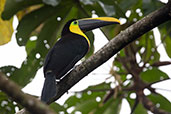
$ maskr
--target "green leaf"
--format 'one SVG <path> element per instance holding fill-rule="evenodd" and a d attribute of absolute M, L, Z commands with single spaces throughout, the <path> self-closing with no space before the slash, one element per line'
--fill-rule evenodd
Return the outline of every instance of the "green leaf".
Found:
<path fill-rule="evenodd" d="M 13 113 L 14 114 L 15 113 L 15 109 L 16 105 L 14 105 L 12 100 L 9 99 L 7 95 L 2 92 L 0 92 L 0 105 L 1 103 L 0 108 L 0 113 L 3 114 L 9 114 Z"/>
<path fill-rule="evenodd" d="M 159 28 L 161 36 L 161 40 L 163 41 L 163 44 L 167 53 L 167 54 L 171 59 L 171 50 L 170 52 L 171 48 L 171 28 L 167 27 L 170 26 L 171 26 L 171 22 L 169 22 L 171 21 L 167 22 L 160 26 Z"/>
<path fill-rule="evenodd" d="M 27 57 L 27 58 L 22 64 L 21 68 L 14 71 L 13 74 L 8 78 L 12 80 L 22 87 L 23 87 L 28 84 L 28 83 L 32 81 L 33 77 L 34 78 L 37 71 L 42 65 L 43 64 L 43 60 L 41 59 L 41 54 L 40 57 L 40 58 L 36 58 L 36 54 L 39 54 L 36 50 L 32 50 L 32 51 Z"/>
<path fill-rule="evenodd" d="M 104 83 L 101 83 L 97 85 L 93 86 L 89 86 L 86 90 L 93 90 L 104 89 L 108 90 L 111 89 L 110 84 L 111 83 L 107 83 L 103 82 Z"/>
<path fill-rule="evenodd" d="M 8 21 L 6 21 L 2 20 L 1 16 L 3 9 L 4 11 L 5 0 L 1 0 L 0 3 L 0 45 L 3 45 L 9 42 L 11 39 L 13 31 L 13 25 L 12 27 L 13 19 L 13 18 Z"/>
<path fill-rule="evenodd" d="M 115 24 L 115 25 L 106 26 L 102 28 L 101 29 L 104 35 L 106 36 L 107 40 L 111 40 L 112 39 L 119 33 L 121 29 L 119 28 L 121 28 L 120 25 Z"/>
<path fill-rule="evenodd" d="M 44 6 L 24 16 L 19 23 L 19 24 L 17 28 L 16 39 L 17 37 L 17 42 L 21 47 L 21 45 L 25 45 L 27 42 L 33 30 L 34 30 L 42 23 L 46 20 L 53 15 L 54 15 L 55 11 L 56 10 L 52 7 L 48 6 Z"/>
<path fill-rule="evenodd" d="M 72 6 L 71 2 L 69 0 L 68 2 L 59 4 L 58 6 L 54 7 L 50 6 L 46 6 L 46 5 L 24 16 L 21 21 L 20 21 L 18 26 L 17 29 L 16 37 L 17 39 L 17 43 L 20 45 L 25 45 L 27 42 L 32 32 L 41 24 L 45 21 L 49 19 L 51 17 L 59 16 L 59 18 L 61 13 L 62 15 L 62 11 L 64 16 L 65 12 L 65 11 L 69 10 Z M 56 13 L 57 10 L 60 13 Z M 65 9 L 62 8 L 65 7 Z"/>
<path fill-rule="evenodd" d="M 86 55 L 85 58 L 87 58 L 91 56 L 94 52 L 94 35 L 92 31 L 88 32 L 87 31 L 86 35 L 88 38 L 90 42 L 90 47 L 89 51 Z"/>
<path fill-rule="evenodd" d="M 142 7 L 144 14 L 145 15 L 146 15 L 159 8 L 163 6 L 164 5 L 160 2 L 162 1 L 154 0 L 143 0 L 143 5 L 142 6 L 144 7 Z"/>
<path fill-rule="evenodd" d="M 121 106 L 121 101 L 122 99 L 121 98 L 117 98 L 115 99 L 112 97 L 107 103 L 98 105 L 98 106 L 94 112 L 94 114 L 119 114 Z"/>
<path fill-rule="evenodd" d="M 5 8 L 3 14 L 2 12 L 2 17 L 4 20 L 8 20 L 20 10 L 21 10 L 28 7 L 32 5 L 34 5 L 42 3 L 42 0 L 6 0 Z"/>
<path fill-rule="evenodd" d="M 33 41 L 29 40 L 28 41 L 26 45 L 26 50 L 28 56 L 31 52 L 36 46 L 36 40 Z"/>
<path fill-rule="evenodd" d="M 143 80 L 150 83 L 156 82 L 162 80 L 169 78 L 168 75 L 157 68 L 153 67 L 155 68 L 153 68 L 141 73 L 140 75 Z"/>
<path fill-rule="evenodd" d="M 136 108 L 133 114 L 148 114 L 146 109 L 143 107 L 142 103 L 139 103 Z"/>
<path fill-rule="evenodd" d="M 40 52 L 43 55 L 47 54 L 47 50 L 54 45 L 58 38 L 60 38 L 60 37 L 64 24 L 74 16 L 74 18 L 77 13 L 77 8 L 76 10 L 74 6 L 72 7 L 65 8 L 62 12 L 59 12 L 57 16 L 54 16 L 48 19 L 45 23 L 40 33 L 39 33 L 36 45 L 36 51 L 37 49 L 39 53 Z M 57 18 L 58 18 L 62 19 L 58 21 Z"/>
<path fill-rule="evenodd" d="M 81 111 L 83 114 L 87 114 L 91 112 L 92 110 L 98 106 L 98 102 L 93 98 L 89 98 L 91 99 L 88 99 L 85 101 L 75 106 L 75 108 L 73 112 L 71 113 L 73 114 L 77 111 Z"/>
<path fill-rule="evenodd" d="M 166 98 L 159 94 L 150 94 L 148 97 L 157 107 L 171 113 L 171 107 L 170 109 L 171 105 L 171 101 L 170 103 Z"/>
<path fill-rule="evenodd" d="M 143 35 L 139 41 L 137 42 L 140 42 L 136 45 L 144 48 L 145 48 L 145 51 L 142 53 L 139 52 L 139 53 L 141 57 L 144 62 L 148 62 L 148 63 L 152 64 L 157 61 L 159 61 L 160 55 L 156 49 L 156 46 L 154 36 L 152 31 L 149 32 Z"/>
<path fill-rule="evenodd" d="M 119 61 L 115 60 L 113 62 L 113 67 L 119 68 L 118 69 L 117 73 L 120 74 L 121 77 L 120 77 L 122 81 L 126 81 L 127 80 L 126 77 L 126 73 L 124 72 L 126 72 L 123 66 Z M 125 57 L 123 50 L 120 51 L 121 56 L 124 55 Z M 125 73 L 125 74 L 124 75 L 124 73 Z"/>
<path fill-rule="evenodd" d="M 55 103 L 50 104 L 50 108 L 52 109 L 57 113 L 62 112 L 67 113 L 66 110 L 67 109 L 62 106 L 54 102 Z"/>
<path fill-rule="evenodd" d="M 114 9 L 116 13 L 116 17 L 119 17 L 117 18 L 121 17 L 126 18 L 124 11 L 122 10 L 122 6 L 121 8 L 115 1 L 113 4 L 114 5 Z"/>
<path fill-rule="evenodd" d="M 101 2 L 107 5 L 113 5 L 114 3 L 114 1 L 110 0 L 100 0 Z"/>
<path fill-rule="evenodd" d="M 68 107 L 75 106 L 80 104 L 84 102 L 85 101 L 86 101 L 90 99 L 94 99 L 98 96 L 101 97 L 106 93 L 104 92 L 98 92 L 86 91 L 88 92 L 81 93 L 77 93 L 73 96 L 71 96 L 67 101 L 66 99 L 65 105 L 66 103 Z"/>
<path fill-rule="evenodd" d="M 85 14 L 87 18 L 88 16 L 91 17 L 92 15 L 93 10 L 95 13 L 96 14 L 100 17 L 102 16 L 106 16 L 106 15 L 103 9 L 98 2 L 94 2 L 94 3 L 90 5 L 90 4 L 83 5 L 84 12 L 82 9 L 81 12 Z"/>
<path fill-rule="evenodd" d="M 107 17 L 108 16 L 113 16 L 115 13 L 114 7 L 110 5 L 103 4 L 103 3 L 99 1 L 98 4 L 99 2 L 99 4 L 103 9 Z"/>
<path fill-rule="evenodd" d="M 171 58 L 171 50 L 170 52 L 171 48 L 171 37 L 168 35 L 164 41 L 164 46 L 166 50 L 168 56 Z"/>
<path fill-rule="evenodd" d="M 105 114 L 109 114 L 113 113 L 115 114 L 119 114 L 120 110 L 121 102 L 122 99 L 120 98 L 114 99 L 113 97 L 106 102 L 105 104 L 102 104 L 102 100 L 98 101 L 96 101 L 97 98 L 102 99 L 106 93 L 107 92 L 102 90 L 109 90 L 110 88 L 110 83 L 106 84 L 107 83 L 101 83 L 101 84 L 93 86 L 88 87 L 88 88 L 81 93 L 77 93 L 73 96 L 71 96 L 64 104 L 68 106 L 68 108 L 74 106 L 75 108 L 73 112 L 72 113 L 79 111 L 83 113 L 84 114 L 90 113 L 101 114 L 101 113 Z"/>
<path fill-rule="evenodd" d="M 66 99 L 65 105 L 66 103 L 68 107 L 75 106 L 75 105 L 85 101 L 89 99 L 94 98 L 94 100 L 97 96 L 101 97 L 105 95 L 106 91 L 93 92 L 93 90 L 106 89 L 110 89 L 110 84 L 102 83 L 94 86 L 90 86 L 84 91 L 86 92 L 81 93 L 77 93 L 73 96 L 71 96 L 67 101 Z M 80 96 L 80 98 L 77 97 Z"/>
<path fill-rule="evenodd" d="M 79 18 L 79 15 L 77 7 L 74 5 L 72 7 L 68 7 L 68 9 L 66 9 L 61 12 L 60 11 L 60 16 L 58 16 L 62 18 L 62 19 L 59 24 L 58 26 L 59 26 L 57 30 L 58 37 L 62 37 L 60 36 L 61 34 L 62 30 L 64 26 L 68 21 L 72 19 L 76 19 Z"/>
<path fill-rule="evenodd" d="M 137 21 L 143 18 L 144 11 L 143 13 L 142 8 L 142 0 L 139 0 L 136 4 L 132 6 L 130 12 L 131 10 L 131 14 L 128 19 L 130 22 L 135 22 L 135 18 L 136 20 Z M 141 12 L 137 12 L 137 9 L 141 10 L 139 11 Z M 139 14 L 142 13 L 142 16 Z"/>
<path fill-rule="evenodd" d="M 36 41 L 36 46 L 35 50 L 36 50 L 41 54 L 43 58 L 45 57 L 49 49 L 53 46 L 55 42 L 58 38 L 57 37 L 57 32 L 59 28 L 60 25 L 59 24 L 60 22 L 56 20 L 56 17 L 51 17 L 53 18 L 48 19 L 45 23 L 41 31 L 38 36 L 37 43 Z"/>
<path fill-rule="evenodd" d="M 148 114 L 146 109 L 144 107 L 141 102 L 140 102 L 135 109 L 133 114 Z M 135 99 L 131 99 L 129 96 L 126 98 L 131 108 L 132 108 L 135 102 Z"/>
<path fill-rule="evenodd" d="M 16 70 L 17 70 L 19 69 L 14 66 L 3 66 L 5 67 L 0 67 L 0 71 L 4 73 L 6 76 L 10 76 L 14 74 L 12 73 Z"/>
<path fill-rule="evenodd" d="M 129 0 L 129 2 L 126 0 L 117 0 L 119 4 L 119 5 L 122 9 L 124 13 L 125 12 L 129 9 L 131 9 L 131 7 L 135 5 L 135 3 L 136 5 L 139 0 Z"/>

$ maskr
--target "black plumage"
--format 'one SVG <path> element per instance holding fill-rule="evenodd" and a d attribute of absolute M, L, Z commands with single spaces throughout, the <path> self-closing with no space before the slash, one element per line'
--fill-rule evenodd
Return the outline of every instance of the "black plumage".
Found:
<path fill-rule="evenodd" d="M 56 83 L 56 79 L 60 81 L 60 80 L 67 72 L 71 70 L 74 66 L 81 58 L 85 56 L 89 49 L 90 43 L 87 37 L 84 33 L 84 32 L 89 31 L 96 28 L 108 25 L 115 24 L 120 24 L 120 22 L 118 19 L 110 17 L 101 17 L 97 18 L 88 18 L 77 20 L 74 19 L 67 22 L 64 27 L 62 31 L 61 38 L 56 43 L 50 50 L 47 55 L 44 64 L 44 72 L 45 80 L 42 92 L 41 99 L 43 101 L 46 103 L 50 102 L 51 99 L 55 97 L 57 92 Z"/>
<path fill-rule="evenodd" d="M 86 39 L 81 36 L 77 34 L 71 33 L 69 33 L 61 38 L 54 46 L 49 52 L 46 59 L 44 67 L 44 74 L 47 74 L 45 73 L 51 71 L 56 75 L 56 79 L 59 79 L 73 67 L 87 52 L 89 47 L 87 42 Z"/>
<path fill-rule="evenodd" d="M 65 25 L 63 30 L 61 40 L 60 38 L 48 53 L 44 64 L 44 71 L 45 79 L 44 88 L 42 92 L 41 100 L 45 102 L 48 102 L 49 98 L 51 98 L 55 96 L 56 90 L 56 83 L 55 78 L 59 80 L 70 70 L 71 70 L 76 63 L 83 57 L 84 57 L 87 52 L 89 48 L 89 45 L 87 40 L 82 36 L 81 35 L 70 32 L 69 28 L 70 24 L 75 20 L 71 20 Z M 52 89 L 47 89 L 50 88 Z"/>

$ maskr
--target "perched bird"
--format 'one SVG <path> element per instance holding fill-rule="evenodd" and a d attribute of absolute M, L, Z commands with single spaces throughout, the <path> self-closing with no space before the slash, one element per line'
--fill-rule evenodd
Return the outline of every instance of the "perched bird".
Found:
<path fill-rule="evenodd" d="M 46 103 L 48 103 L 50 99 L 54 98 L 57 92 L 56 87 L 56 79 L 59 80 L 70 70 L 71 70 L 76 63 L 83 57 L 85 56 L 88 51 L 90 46 L 90 42 L 86 35 L 84 33 L 93 29 L 101 27 L 108 25 L 115 24 L 120 24 L 120 22 L 118 19 L 110 17 L 100 17 L 98 18 L 92 18 L 78 19 L 80 20 L 73 19 L 67 22 L 64 27 L 62 31 L 61 37 L 52 48 L 48 53 L 45 60 L 44 65 L 44 73 L 45 79 L 44 86 L 42 91 L 41 100 Z"/>

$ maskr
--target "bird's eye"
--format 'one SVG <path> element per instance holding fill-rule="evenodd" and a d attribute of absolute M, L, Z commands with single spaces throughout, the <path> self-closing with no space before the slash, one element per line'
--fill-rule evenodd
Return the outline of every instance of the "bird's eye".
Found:
<path fill-rule="evenodd" d="M 76 25 L 77 23 L 77 21 L 74 21 L 73 24 Z"/>

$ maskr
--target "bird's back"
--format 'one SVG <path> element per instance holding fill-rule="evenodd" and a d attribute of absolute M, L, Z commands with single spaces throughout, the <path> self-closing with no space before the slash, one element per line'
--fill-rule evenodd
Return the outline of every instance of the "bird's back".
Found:
<path fill-rule="evenodd" d="M 56 74 L 56 78 L 59 79 L 71 69 L 87 52 L 89 47 L 88 48 L 88 44 L 85 38 L 79 35 L 75 34 L 72 33 L 64 36 L 59 40 L 49 52 L 47 55 L 46 60 L 44 64 L 44 73 L 51 71 L 55 74 Z"/>

